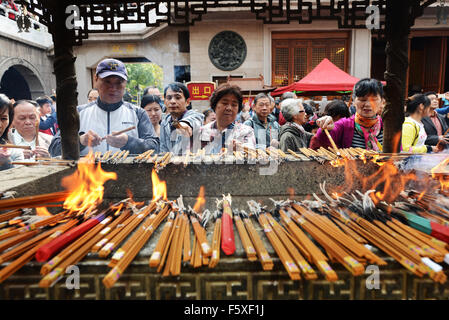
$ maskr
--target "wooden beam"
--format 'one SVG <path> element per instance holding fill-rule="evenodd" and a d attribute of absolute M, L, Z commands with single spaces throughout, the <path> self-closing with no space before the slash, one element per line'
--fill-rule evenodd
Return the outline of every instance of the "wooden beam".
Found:
<path fill-rule="evenodd" d="M 408 37 L 411 26 L 414 22 L 414 18 L 411 18 L 412 10 L 418 1 L 402 0 L 387 0 L 385 37 L 387 41 L 386 48 L 386 66 L 385 77 L 387 84 L 385 89 L 386 105 L 382 114 L 384 126 L 384 131 L 383 152 L 391 153 L 400 151 L 401 136 L 404 119 L 404 106 L 407 77 L 407 71 L 409 63 L 408 54 L 409 46 Z"/>
<path fill-rule="evenodd" d="M 47 1 L 47 6 L 52 12 L 53 21 L 50 27 L 50 31 L 53 37 L 55 58 L 54 59 L 54 71 L 57 85 L 56 92 L 57 117 L 61 135 L 62 159 L 76 160 L 79 159 L 80 152 L 79 147 L 79 136 L 78 134 L 80 125 L 79 116 L 76 109 L 77 103 L 77 83 L 75 69 L 75 62 L 76 58 L 73 53 L 73 45 L 75 36 L 73 28 L 72 31 L 66 27 L 66 18 L 67 14 L 65 13 L 66 5 L 63 1 Z"/>

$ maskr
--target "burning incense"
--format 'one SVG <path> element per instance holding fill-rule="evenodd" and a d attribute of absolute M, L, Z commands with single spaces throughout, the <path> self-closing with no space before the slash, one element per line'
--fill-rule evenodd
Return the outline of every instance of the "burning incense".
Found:
<path fill-rule="evenodd" d="M 116 136 L 124 133 L 135 129 L 136 127 L 137 126 L 132 126 L 130 127 L 117 132 L 112 133 L 111 136 Z M 102 137 L 101 140 L 105 140 L 106 139 L 106 135 L 105 137 Z"/>
<path fill-rule="evenodd" d="M 324 131 L 329 140 L 337 155 L 337 156 L 341 156 L 340 150 L 339 149 L 335 143 L 332 137 L 327 129 L 324 129 Z"/>
<path fill-rule="evenodd" d="M 29 146 L 21 146 L 10 144 L 0 144 L 0 148 L 14 148 L 18 149 L 31 150 L 31 147 Z"/>

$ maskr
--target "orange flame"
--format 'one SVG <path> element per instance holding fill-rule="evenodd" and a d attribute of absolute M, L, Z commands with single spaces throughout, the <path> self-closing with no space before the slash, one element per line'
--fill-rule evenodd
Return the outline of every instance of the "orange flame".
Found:
<path fill-rule="evenodd" d="M 344 166 L 346 162 L 344 158 L 336 158 L 338 159 L 333 159 L 335 160 L 330 161 L 330 163 L 333 167 L 337 167 Z"/>
<path fill-rule="evenodd" d="M 338 159 L 332 163 L 336 168 L 344 165 L 345 177 L 345 181 L 344 185 L 334 190 L 336 192 L 349 191 L 353 189 L 355 183 L 361 184 L 361 191 L 365 192 L 369 190 L 374 190 L 377 192 L 369 194 L 375 204 L 384 200 L 388 202 L 394 201 L 405 188 L 408 181 L 417 180 L 417 176 L 413 173 L 405 174 L 399 171 L 392 161 L 381 163 L 374 162 L 377 158 L 375 157 L 371 160 L 378 165 L 378 170 L 372 174 L 368 176 L 358 170 L 356 161 L 345 159 Z"/>
<path fill-rule="evenodd" d="M 432 177 L 439 180 L 442 192 L 443 191 L 449 191 L 449 170 L 447 166 L 448 166 L 449 162 L 449 157 L 448 157 L 433 168 L 431 170 Z"/>
<path fill-rule="evenodd" d="M 197 200 L 193 208 L 193 210 L 197 213 L 201 213 L 204 209 L 206 201 L 205 196 L 205 190 L 204 186 L 201 186 L 200 189 L 197 199 Z"/>
<path fill-rule="evenodd" d="M 167 193 L 166 182 L 160 180 L 155 170 L 153 168 L 152 173 L 152 191 L 153 197 L 152 202 L 156 201 L 160 199 L 167 200 Z"/>
<path fill-rule="evenodd" d="M 46 207 L 38 207 L 34 208 L 36 209 L 36 215 L 39 216 L 52 216 L 52 214 L 48 211 Z"/>
<path fill-rule="evenodd" d="M 63 207 L 71 212 L 77 211 L 82 212 L 94 206 L 102 201 L 104 190 L 103 184 L 108 180 L 116 180 L 118 175 L 114 172 L 106 172 L 101 169 L 101 164 L 99 163 L 95 166 L 93 154 L 91 150 L 86 157 L 79 160 L 77 170 L 71 175 L 63 178 L 61 183 L 70 193 L 63 205 Z"/>

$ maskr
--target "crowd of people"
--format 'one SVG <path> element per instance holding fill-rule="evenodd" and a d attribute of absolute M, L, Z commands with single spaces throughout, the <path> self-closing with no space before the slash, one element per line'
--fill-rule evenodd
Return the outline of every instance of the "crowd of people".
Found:
<path fill-rule="evenodd" d="M 128 77 L 125 65 L 117 59 L 105 59 L 98 64 L 95 77 L 96 88 L 89 91 L 86 104 L 77 107 L 80 120 L 79 140 L 80 154 L 85 155 L 91 150 L 101 152 L 127 150 L 132 154 L 139 154 L 153 148 L 158 153 L 172 152 L 175 156 L 204 149 L 208 155 L 226 150 L 279 148 L 285 152 L 289 150 L 296 152 L 301 148 L 330 147 L 329 133 L 338 148 L 356 147 L 382 152 L 383 136 L 383 124 L 381 114 L 385 104 L 383 85 L 378 80 L 366 78 L 359 81 L 354 87 L 352 97 L 333 100 L 320 108 L 314 101 L 301 99 L 292 92 L 286 92 L 280 97 L 273 98 L 269 93 L 257 93 L 252 103 L 243 103 L 243 96 L 239 87 L 226 84 L 221 85 L 210 95 L 210 109 L 200 112 L 191 108 L 189 91 L 184 84 L 176 82 L 168 84 L 162 93 L 155 87 L 147 87 L 143 93 L 140 106 L 136 106 L 123 100 Z M 0 169 L 11 168 L 12 164 L 25 159 L 56 157 L 61 155 L 61 140 L 56 114 L 55 97 L 39 97 L 36 101 L 26 100 L 12 101 L 4 95 L 0 95 L 0 144 L 12 144 L 31 147 L 31 150 L 0 148 Z M 449 125 L 449 93 L 442 95 L 432 92 L 415 94 L 407 99 L 405 106 L 406 117 L 402 127 L 401 152 L 420 153 L 441 152 L 449 146 L 447 133 Z M 134 128 L 121 133 L 130 126 Z"/>

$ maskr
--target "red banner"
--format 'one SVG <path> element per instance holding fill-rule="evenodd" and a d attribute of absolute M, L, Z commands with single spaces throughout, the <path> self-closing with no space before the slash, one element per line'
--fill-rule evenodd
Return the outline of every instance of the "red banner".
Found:
<path fill-rule="evenodd" d="M 215 89 L 215 83 L 213 82 L 187 82 L 186 85 L 189 91 L 191 100 L 209 100 L 210 97 Z"/>

